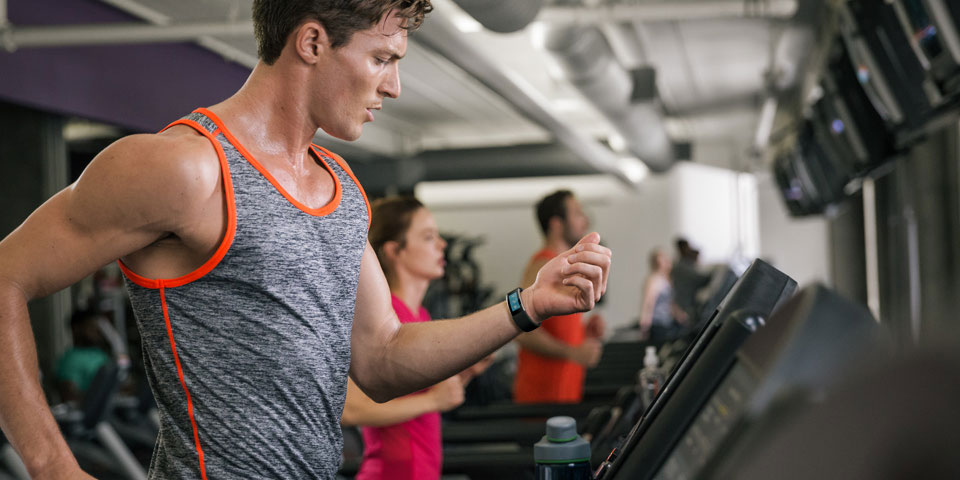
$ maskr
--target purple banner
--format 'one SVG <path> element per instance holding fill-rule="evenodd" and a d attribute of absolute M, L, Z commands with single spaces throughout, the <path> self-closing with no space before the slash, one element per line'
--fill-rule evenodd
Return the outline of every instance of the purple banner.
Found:
<path fill-rule="evenodd" d="M 153 132 L 200 106 L 206 106 L 219 102 L 234 93 L 250 74 L 246 67 L 226 61 L 218 55 L 194 44 L 173 44 L 26 48 L 10 53 L 0 49 L 0 98 L 47 111 L 99 121 L 137 131 Z M 118 22 L 134 22 L 138 20 L 105 4 L 89 0 L 8 0 L 9 20 L 15 26 L 61 25 Z"/>

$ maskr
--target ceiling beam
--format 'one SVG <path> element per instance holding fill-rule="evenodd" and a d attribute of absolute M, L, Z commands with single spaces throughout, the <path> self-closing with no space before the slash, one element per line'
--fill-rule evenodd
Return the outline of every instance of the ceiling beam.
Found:
<path fill-rule="evenodd" d="M 214 22 L 162 25 L 145 25 L 141 23 L 116 24 L 118 23 L 66 26 L 11 27 L 5 32 L 12 48 L 56 47 L 86 45 L 136 44 L 141 43 L 172 43 L 194 41 L 205 36 L 251 36 L 253 32 L 252 21 L 243 22 Z"/>
<path fill-rule="evenodd" d="M 797 0 L 769 0 L 762 2 L 762 6 L 751 8 L 742 0 L 700 0 L 690 1 L 668 0 L 658 0 L 641 3 L 608 5 L 591 7 L 563 5 L 544 6 L 535 20 L 548 23 L 559 22 L 574 22 L 580 25 L 593 23 L 598 24 L 643 21 L 701 20 L 728 18 L 791 18 L 797 10 Z"/>

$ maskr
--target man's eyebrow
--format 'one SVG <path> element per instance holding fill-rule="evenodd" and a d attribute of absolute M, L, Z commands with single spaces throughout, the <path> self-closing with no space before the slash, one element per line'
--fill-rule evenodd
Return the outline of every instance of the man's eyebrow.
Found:
<path fill-rule="evenodd" d="M 401 55 L 392 50 L 380 49 L 382 50 L 378 50 L 377 54 L 380 55 L 385 55 L 389 56 L 391 60 L 398 60 L 402 59 L 406 55 Z"/>

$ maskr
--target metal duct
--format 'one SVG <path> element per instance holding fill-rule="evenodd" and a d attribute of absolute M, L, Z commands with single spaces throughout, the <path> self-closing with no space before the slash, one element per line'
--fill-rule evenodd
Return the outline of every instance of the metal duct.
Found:
<path fill-rule="evenodd" d="M 543 5 L 543 0 L 454 0 L 455 3 L 468 13 L 486 28 L 492 31 L 500 33 L 511 33 L 521 30 L 534 20 Z"/>
<path fill-rule="evenodd" d="M 627 149 L 646 164 L 654 172 L 665 172 L 674 162 L 673 146 L 666 131 L 662 110 L 657 102 L 648 68 L 647 93 L 635 91 L 635 86 L 639 85 L 634 76 L 619 63 L 610 45 L 600 29 L 595 26 L 567 25 L 551 25 L 547 31 L 545 45 L 555 56 L 571 83 L 607 117 L 625 141 Z"/>
<path fill-rule="evenodd" d="M 760 155 L 764 154 L 768 147 L 781 97 L 790 90 L 803 87 L 802 73 L 809 70 L 808 65 L 816 39 L 814 30 L 821 17 L 825 4 L 825 0 L 807 0 L 799 4 L 794 16 L 781 34 L 772 52 L 771 65 L 767 81 L 767 91 L 754 139 L 753 149 L 755 154 Z"/>
<path fill-rule="evenodd" d="M 509 102 L 522 114 L 553 134 L 557 142 L 572 152 L 584 162 L 599 171 L 611 174 L 629 186 L 636 188 L 640 180 L 621 165 L 621 158 L 592 138 L 570 126 L 565 120 L 553 114 L 547 100 L 515 73 L 507 70 L 486 57 L 448 21 L 441 16 L 437 16 L 424 23 L 418 31 L 411 35 L 411 39 L 441 55 L 468 73 Z"/>

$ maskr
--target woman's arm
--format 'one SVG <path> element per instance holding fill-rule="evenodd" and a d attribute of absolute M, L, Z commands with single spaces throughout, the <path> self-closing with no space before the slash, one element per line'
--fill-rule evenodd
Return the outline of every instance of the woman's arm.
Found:
<path fill-rule="evenodd" d="M 413 394 L 405 396 L 383 403 L 377 403 L 366 395 L 352 380 L 348 378 L 347 394 L 341 421 L 344 426 L 363 426 L 378 427 L 398 424 L 418 417 L 426 413 L 448 411 L 462 404 L 464 400 L 464 388 L 459 376 L 454 376 L 438 384 L 421 394 Z"/>

